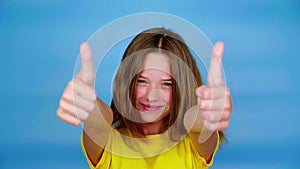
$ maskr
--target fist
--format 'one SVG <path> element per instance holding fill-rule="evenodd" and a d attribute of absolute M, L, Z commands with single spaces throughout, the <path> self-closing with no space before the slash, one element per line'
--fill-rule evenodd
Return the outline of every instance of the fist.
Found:
<path fill-rule="evenodd" d="M 95 73 L 93 65 L 92 52 L 90 47 L 87 43 L 83 43 L 80 47 L 80 51 L 82 64 L 82 67 L 80 71 L 68 84 L 65 89 L 59 102 L 59 106 L 57 110 L 57 114 L 59 118 L 68 123 L 75 125 L 80 125 L 80 123 L 88 119 L 91 112 L 95 109 L 96 105 L 96 92 L 94 88 L 94 83 Z"/>

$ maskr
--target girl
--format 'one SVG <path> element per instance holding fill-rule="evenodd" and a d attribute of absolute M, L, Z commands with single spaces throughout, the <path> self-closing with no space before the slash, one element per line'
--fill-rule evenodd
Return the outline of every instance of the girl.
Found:
<path fill-rule="evenodd" d="M 95 72 L 93 66 L 91 49 L 86 42 L 81 45 L 82 68 L 79 74 L 70 81 L 63 94 L 56 114 L 63 120 L 74 125 L 79 125 L 84 122 L 84 130 L 82 136 L 82 143 L 83 151 L 91 168 L 99 168 L 103 169 L 114 168 L 143 168 L 166 169 L 183 168 L 204 169 L 212 165 L 214 156 L 221 140 L 225 140 L 223 132 L 228 126 L 232 110 L 232 105 L 230 93 L 222 78 L 222 67 L 221 63 L 224 46 L 222 42 L 218 42 L 214 47 L 211 58 L 211 63 L 208 75 L 208 86 L 204 86 L 196 63 L 187 46 L 179 35 L 163 28 L 154 28 L 142 32 L 135 37 L 126 49 L 116 75 L 113 88 L 113 99 L 110 107 L 97 97 L 94 87 Z"/>

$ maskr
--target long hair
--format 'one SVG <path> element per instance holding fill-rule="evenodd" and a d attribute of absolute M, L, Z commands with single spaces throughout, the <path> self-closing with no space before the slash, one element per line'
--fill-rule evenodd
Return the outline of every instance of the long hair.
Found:
<path fill-rule="evenodd" d="M 142 130 L 141 123 L 138 122 L 139 118 L 135 116 L 135 105 L 135 91 L 137 80 L 143 68 L 145 57 L 148 54 L 152 52 L 159 52 L 164 54 L 169 57 L 171 69 L 172 82 L 172 98 L 170 114 L 166 116 L 164 120 L 165 122 L 161 132 L 164 132 L 168 130 L 171 140 L 178 141 L 180 137 L 186 134 L 187 132 L 184 127 L 183 120 L 185 114 L 188 109 L 197 104 L 197 97 L 195 94 L 195 89 L 199 86 L 203 85 L 202 79 L 196 62 L 188 47 L 179 35 L 171 31 L 164 28 L 153 28 L 139 33 L 131 42 L 124 53 L 114 81 L 113 90 L 113 99 L 111 103 L 111 107 L 113 112 L 113 123 L 118 130 L 125 128 L 128 128 L 134 137 L 145 137 Z M 219 132 L 222 140 L 223 138 L 223 132 Z"/>

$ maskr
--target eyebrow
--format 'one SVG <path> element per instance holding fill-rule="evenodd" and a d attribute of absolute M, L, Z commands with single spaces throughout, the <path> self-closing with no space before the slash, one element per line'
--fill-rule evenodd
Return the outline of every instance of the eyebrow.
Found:
<path fill-rule="evenodd" d="M 161 81 L 172 81 L 172 79 L 161 79 Z"/>
<path fill-rule="evenodd" d="M 159 81 L 172 81 L 172 78 L 168 79 L 162 79 Z M 142 75 L 140 75 L 139 78 L 142 78 L 147 79 L 149 78 Z"/>

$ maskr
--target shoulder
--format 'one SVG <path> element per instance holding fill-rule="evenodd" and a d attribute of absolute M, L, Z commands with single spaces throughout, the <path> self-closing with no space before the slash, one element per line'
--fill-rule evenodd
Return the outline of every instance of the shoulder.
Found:
<path fill-rule="evenodd" d="M 117 130 L 121 135 L 132 136 L 132 135 L 129 129 L 125 127 Z"/>

